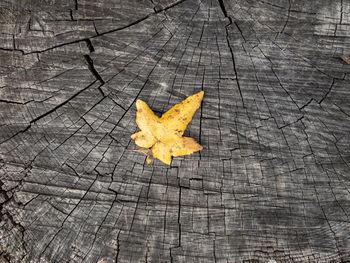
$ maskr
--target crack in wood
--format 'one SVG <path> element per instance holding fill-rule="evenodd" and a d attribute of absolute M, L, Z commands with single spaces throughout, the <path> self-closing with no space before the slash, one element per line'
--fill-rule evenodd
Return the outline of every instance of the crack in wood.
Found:
<path fill-rule="evenodd" d="M 229 33 L 228 29 L 229 27 L 233 22 L 231 17 L 229 16 L 228 16 L 225 5 L 223 1 L 224 0 L 218 0 L 219 2 L 219 4 L 224 15 L 229 21 L 229 23 L 225 26 L 226 36 L 227 45 L 231 54 L 232 61 L 233 65 L 234 72 L 237 85 L 241 99 L 243 107 L 244 109 L 245 107 L 245 105 L 242 92 L 239 81 L 238 74 L 236 66 L 234 54 L 229 38 Z M 242 31 L 238 28 L 240 32 Z"/>

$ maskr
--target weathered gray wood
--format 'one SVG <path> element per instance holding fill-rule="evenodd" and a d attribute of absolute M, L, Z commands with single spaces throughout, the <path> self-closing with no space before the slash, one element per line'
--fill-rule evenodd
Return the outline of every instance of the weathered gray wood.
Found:
<path fill-rule="evenodd" d="M 350 262 L 350 67 L 340 57 L 350 55 L 350 2 L 343 0 L 220 0 L 150 1 L 87 0 L 27 1 L 5 0 L 0 2 L 0 204 L 0 262 L 270 262 Z M 142 99 L 160 114 L 190 95 L 201 90 L 205 91 L 204 101 L 185 133 L 197 140 L 205 147 L 200 153 L 173 159 L 172 166 L 167 166 L 155 159 L 149 166 L 142 154 L 124 150 L 137 148 L 129 136 L 138 129 L 135 122 L 135 100 Z"/>

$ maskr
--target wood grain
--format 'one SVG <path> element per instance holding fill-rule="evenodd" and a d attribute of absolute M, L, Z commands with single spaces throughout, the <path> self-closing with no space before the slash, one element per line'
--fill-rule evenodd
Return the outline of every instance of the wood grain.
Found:
<path fill-rule="evenodd" d="M 293 0 L 143 0 L 104 0 L 50 0 L 0 1 L 0 262 L 250 262 L 350 262 L 350 66 L 340 58 L 350 55 L 350 2 L 342 0 L 297 1 Z M 137 130 L 135 101 L 142 98 L 159 116 L 188 96 L 202 90 L 206 91 L 203 103 L 185 132 L 203 146 L 203 150 L 192 155 L 174 158 L 170 167 L 155 159 L 149 166 L 145 162 L 146 156 L 126 149 L 137 149 L 129 136 Z"/>

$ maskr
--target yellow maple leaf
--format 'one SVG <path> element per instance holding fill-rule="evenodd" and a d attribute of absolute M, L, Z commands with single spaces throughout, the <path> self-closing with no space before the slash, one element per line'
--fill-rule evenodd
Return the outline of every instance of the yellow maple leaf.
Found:
<path fill-rule="evenodd" d="M 344 56 L 341 57 L 341 58 L 345 63 L 350 64 L 350 57 Z"/>
<path fill-rule="evenodd" d="M 160 117 L 156 116 L 146 103 L 140 99 L 136 101 L 137 112 L 136 117 L 136 122 L 141 131 L 132 134 L 131 137 L 138 146 L 145 148 L 151 148 L 149 152 L 152 152 L 153 157 L 158 159 L 166 164 L 170 165 L 172 156 L 176 157 L 184 155 L 188 155 L 194 152 L 202 150 L 202 146 L 197 143 L 193 138 L 182 136 L 187 126 L 192 119 L 193 115 L 199 107 L 203 98 L 204 92 L 202 91 L 189 97 L 169 110 Z M 149 164 L 151 161 L 148 155 L 146 160 Z"/>

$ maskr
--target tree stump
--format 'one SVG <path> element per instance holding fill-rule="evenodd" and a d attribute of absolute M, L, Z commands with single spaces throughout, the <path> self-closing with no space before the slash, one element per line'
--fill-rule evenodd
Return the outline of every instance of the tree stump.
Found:
<path fill-rule="evenodd" d="M 5 0 L 0 2 L 0 188 L 0 262 L 223 262 L 350 262 L 350 66 L 345 62 L 350 53 L 350 2 L 342 0 L 331 1 L 263 0 L 107 0 L 103 1 L 89 0 Z M 174 158 L 170 166 L 155 160 L 148 166 L 145 155 L 125 150 L 138 148 L 129 136 L 138 130 L 135 120 L 137 99 L 143 99 L 159 116 L 188 96 L 201 90 L 205 92 L 204 100 L 184 134 L 194 138 L 203 146 L 203 150 L 192 155 Z"/>

